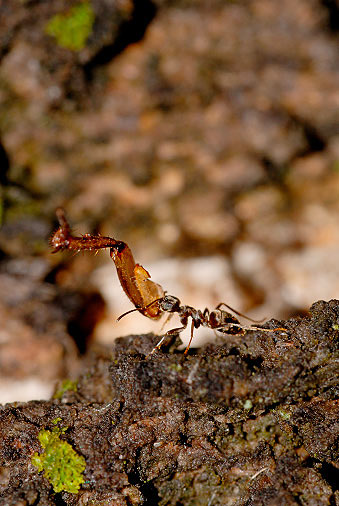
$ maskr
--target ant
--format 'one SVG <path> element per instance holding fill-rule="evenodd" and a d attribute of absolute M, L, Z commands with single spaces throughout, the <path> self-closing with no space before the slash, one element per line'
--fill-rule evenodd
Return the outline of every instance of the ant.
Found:
<path fill-rule="evenodd" d="M 166 312 L 170 313 L 170 317 L 177 312 L 182 326 L 168 331 L 151 351 L 148 355 L 152 355 L 156 350 L 160 349 L 164 341 L 169 337 L 173 335 L 178 334 L 187 328 L 189 318 L 191 318 L 191 329 L 189 342 L 184 352 L 184 356 L 188 354 L 193 337 L 194 328 L 198 328 L 201 326 L 207 327 L 213 330 L 232 335 L 243 335 L 246 330 L 257 330 L 265 332 L 286 331 L 286 329 L 281 327 L 273 329 L 268 329 L 254 326 L 248 327 L 241 325 L 239 320 L 229 312 L 221 308 L 224 306 L 240 316 L 257 323 L 259 322 L 248 317 L 237 311 L 225 303 L 219 303 L 213 311 L 206 308 L 202 311 L 187 305 L 180 305 L 180 300 L 173 295 L 165 295 L 149 304 L 151 305 L 156 303 L 162 312 Z M 119 316 L 118 321 L 129 313 L 139 310 L 141 308 L 136 308 L 128 311 Z"/>
<path fill-rule="evenodd" d="M 182 305 L 177 297 L 167 294 L 160 285 L 151 281 L 149 272 L 139 264 L 135 263 L 131 250 L 126 243 L 107 236 L 85 234 L 79 237 L 73 235 L 62 208 L 57 208 L 56 213 L 59 223 L 59 227 L 49 240 L 54 253 L 65 249 L 78 252 L 82 250 L 93 250 L 97 252 L 100 249 L 110 248 L 110 255 L 115 264 L 121 285 L 125 293 L 136 308 L 119 315 L 118 321 L 129 313 L 136 311 L 154 320 L 159 318 L 165 313 L 169 313 L 169 318 L 177 312 L 182 326 L 167 331 L 150 353 L 151 355 L 162 346 L 163 342 L 170 336 L 180 333 L 187 327 L 189 318 L 191 318 L 191 330 L 189 342 L 184 352 L 184 356 L 188 354 L 193 337 L 194 328 L 204 326 L 230 335 L 244 334 L 246 330 L 259 330 L 264 332 L 287 331 L 283 328 L 267 329 L 253 326 L 249 327 L 243 326 L 237 318 L 221 307 L 225 307 L 234 313 L 256 323 L 259 323 L 235 310 L 225 303 L 220 303 L 212 312 L 207 308 L 203 311 L 199 310 L 187 305 Z"/>

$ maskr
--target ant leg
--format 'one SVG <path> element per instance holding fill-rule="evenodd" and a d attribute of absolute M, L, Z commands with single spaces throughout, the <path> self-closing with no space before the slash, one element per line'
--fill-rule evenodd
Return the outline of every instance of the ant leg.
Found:
<path fill-rule="evenodd" d="M 136 308 L 134 309 L 129 310 L 122 314 L 117 318 L 117 321 L 119 321 L 124 317 L 129 314 L 136 311 L 143 311 L 155 304 L 159 302 L 162 299 L 160 298 L 155 300 L 154 300 L 145 306 L 136 306 Z"/>
<path fill-rule="evenodd" d="M 253 326 L 249 327 L 243 326 L 239 324 L 232 323 L 231 326 L 239 329 L 239 334 L 244 332 L 245 331 L 253 331 L 271 332 L 282 331 L 287 332 L 287 328 L 280 327 L 272 329 L 268 329 L 260 327 L 255 327 Z M 224 333 L 229 334 L 230 332 L 225 331 L 221 326 L 220 328 L 216 329 Z M 226 325 L 229 326 L 229 324 Z"/>
<path fill-rule="evenodd" d="M 248 328 L 244 327 L 245 330 L 256 330 L 266 332 L 270 332 L 283 331 L 287 332 L 287 329 L 285 328 L 280 327 L 272 329 L 269 329 L 257 327 L 250 327 Z"/>
<path fill-rule="evenodd" d="M 184 352 L 184 356 L 186 356 L 190 348 L 191 343 L 193 338 L 194 325 L 194 321 L 192 319 L 191 326 L 191 333 L 189 342 Z"/>
<path fill-rule="evenodd" d="M 264 318 L 260 320 L 256 320 L 249 317 L 236 310 L 227 304 L 223 302 L 221 303 L 219 303 L 216 307 L 216 309 L 220 309 L 223 306 L 230 310 L 234 313 L 246 319 L 255 323 L 260 323 L 264 321 L 266 319 Z"/>
<path fill-rule="evenodd" d="M 167 338 L 168 337 L 172 335 L 178 334 L 184 330 L 187 326 L 188 325 L 184 325 L 184 326 L 170 330 L 164 334 L 164 335 L 154 348 L 151 351 L 147 356 L 146 358 L 152 355 L 159 349 L 160 349 L 163 343 Z"/>
<path fill-rule="evenodd" d="M 174 313 L 169 313 L 162 325 L 160 329 L 160 334 L 164 328 L 168 323 L 172 317 L 173 317 Z"/>

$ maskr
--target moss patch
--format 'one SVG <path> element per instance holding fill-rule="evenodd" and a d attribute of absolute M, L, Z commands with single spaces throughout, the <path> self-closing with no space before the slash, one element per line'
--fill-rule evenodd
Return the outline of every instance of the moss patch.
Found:
<path fill-rule="evenodd" d="M 67 428 L 60 429 L 56 427 L 52 431 L 46 430 L 41 430 L 37 436 L 44 451 L 41 455 L 35 452 L 32 458 L 32 464 L 38 468 L 39 472 L 44 471 L 44 475 L 52 485 L 55 492 L 59 492 L 64 491 L 72 493 L 77 493 L 84 480 L 83 476 L 83 472 L 86 466 L 85 459 L 81 456 L 77 454 L 70 444 L 65 441 L 61 440 L 59 436 L 65 432 Z"/>
<path fill-rule="evenodd" d="M 72 391 L 76 392 L 77 390 L 77 381 L 73 381 L 69 379 L 65 379 L 67 380 L 63 380 L 59 388 L 58 388 L 53 396 L 54 399 L 61 399 L 64 393 L 68 391 Z"/>
<path fill-rule="evenodd" d="M 46 25 L 45 30 L 47 34 L 55 38 L 59 46 L 75 51 L 80 51 L 85 45 L 88 37 L 92 31 L 95 15 L 91 3 L 86 1 L 72 7 L 66 14 L 57 14 L 50 19 Z"/>

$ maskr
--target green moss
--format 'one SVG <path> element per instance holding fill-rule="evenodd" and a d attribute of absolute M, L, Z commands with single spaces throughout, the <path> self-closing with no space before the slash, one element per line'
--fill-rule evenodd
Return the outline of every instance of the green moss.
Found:
<path fill-rule="evenodd" d="M 65 379 L 67 380 L 62 381 L 61 385 L 57 390 L 53 396 L 54 399 L 61 399 L 64 393 L 68 391 L 72 391 L 76 392 L 77 390 L 77 381 L 73 381 L 69 379 Z"/>
<path fill-rule="evenodd" d="M 249 410 L 252 409 L 253 405 L 252 401 L 249 399 L 248 399 L 244 402 L 243 406 L 245 410 Z"/>
<path fill-rule="evenodd" d="M 181 372 L 182 368 L 183 367 L 179 364 L 178 364 L 173 363 L 169 365 L 169 369 L 170 369 L 176 372 Z"/>
<path fill-rule="evenodd" d="M 38 468 L 39 472 L 44 471 L 44 475 L 52 485 L 55 492 L 59 492 L 64 491 L 72 493 L 78 493 L 80 486 L 84 481 L 83 475 L 86 465 L 84 457 L 77 454 L 70 444 L 65 441 L 61 440 L 59 436 L 65 432 L 68 428 L 59 428 L 55 427 L 52 431 L 46 430 L 40 430 L 38 437 L 44 452 L 40 454 L 35 452 L 31 460 L 33 465 Z"/>
<path fill-rule="evenodd" d="M 92 31 L 95 15 L 91 4 L 89 1 L 85 1 L 74 6 L 65 14 L 57 14 L 50 19 L 46 25 L 45 30 L 47 34 L 55 38 L 59 46 L 75 51 L 80 51 L 85 45 L 88 37 Z"/>
<path fill-rule="evenodd" d="M 280 409 L 276 411 L 276 412 L 282 419 L 288 421 L 291 417 L 291 415 L 292 413 L 282 409 Z"/>

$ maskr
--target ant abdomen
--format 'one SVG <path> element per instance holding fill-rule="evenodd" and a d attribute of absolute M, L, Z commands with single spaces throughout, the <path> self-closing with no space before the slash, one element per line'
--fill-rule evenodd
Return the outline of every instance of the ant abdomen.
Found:
<path fill-rule="evenodd" d="M 221 331 L 225 331 L 228 332 L 228 330 L 232 325 L 239 325 L 239 320 L 232 314 L 222 310 L 211 310 L 207 316 L 208 320 L 208 326 L 212 329 L 217 329 Z M 239 328 L 238 331 L 239 333 Z"/>

